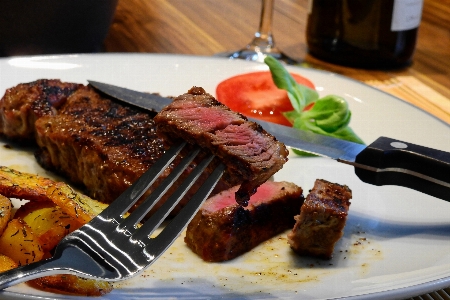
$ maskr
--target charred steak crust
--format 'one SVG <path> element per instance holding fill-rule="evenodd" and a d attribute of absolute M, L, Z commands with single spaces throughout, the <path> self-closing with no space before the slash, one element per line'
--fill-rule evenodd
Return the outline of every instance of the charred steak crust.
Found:
<path fill-rule="evenodd" d="M 85 185 L 89 190 L 92 197 L 100 201 L 109 202 L 113 200 L 141 175 L 161 156 L 164 151 L 163 143 L 156 135 L 156 129 L 150 114 L 131 108 L 123 106 L 102 97 L 89 87 L 83 87 L 68 97 L 66 104 L 61 107 L 56 115 L 48 115 L 35 120 L 36 140 L 40 149 L 36 156 L 41 165 L 49 169 L 54 169 L 67 175 L 72 182 Z"/>
<path fill-rule="evenodd" d="M 162 140 L 156 135 L 156 127 L 153 119 L 154 113 L 122 105 L 99 94 L 90 87 L 79 84 L 65 83 L 58 80 L 40 80 L 33 82 L 19 85 L 8 90 L 0 102 L 1 133 L 8 138 L 20 140 L 35 140 L 39 147 L 35 157 L 44 168 L 56 171 L 70 179 L 72 183 L 84 186 L 88 195 L 97 200 L 108 203 L 112 201 L 138 178 L 164 153 L 165 147 Z M 169 174 L 174 165 L 178 163 L 178 158 L 163 173 L 156 184 Z M 190 173 L 190 168 L 180 177 L 180 181 Z M 173 213 L 185 204 L 182 200 L 180 206 Z M 185 200 L 191 196 L 189 191 Z"/>
<path fill-rule="evenodd" d="M 54 115 L 60 106 L 65 104 L 67 97 L 84 86 L 80 84 L 70 83 L 63 83 L 58 80 L 47 80 L 43 79 L 28 83 L 23 83 L 6 90 L 4 97 L 0 101 L 0 135 L 3 135 L 11 139 L 26 142 L 34 139 L 35 135 L 35 128 L 34 124 L 37 119 L 46 115 Z"/>
<path fill-rule="evenodd" d="M 340 185 L 336 183 L 332 183 L 322 179 L 317 179 L 313 188 L 307 196 L 303 205 L 302 204 L 300 215 L 295 216 L 296 223 L 292 231 L 288 235 L 288 241 L 292 249 L 297 253 L 301 255 L 306 255 L 329 259 L 332 257 L 335 244 L 342 236 L 346 222 L 352 194 L 351 190 L 345 185 Z"/>
<path fill-rule="evenodd" d="M 198 145 L 209 150 L 221 160 L 227 168 L 223 178 L 232 186 L 241 184 L 236 194 L 236 201 L 245 206 L 250 197 L 262 183 L 266 182 L 272 175 L 282 168 L 283 164 L 287 161 L 288 151 L 284 145 L 269 134 L 259 125 L 250 121 L 244 116 L 231 110 L 219 102 L 202 88 L 193 86 L 186 94 L 176 97 L 172 103 L 159 112 L 154 119 L 157 125 L 158 132 L 167 141 L 183 139 L 190 143 Z"/>
<path fill-rule="evenodd" d="M 185 242 L 193 252 L 197 254 L 205 261 L 218 262 L 232 259 L 250 250 L 262 242 L 292 227 L 294 223 L 294 218 L 303 202 L 302 189 L 294 184 L 286 182 L 273 182 L 269 181 L 260 186 L 257 193 L 251 197 L 249 205 L 245 208 L 237 204 L 233 198 L 237 187 L 221 192 L 207 200 L 188 226 L 186 231 Z"/>

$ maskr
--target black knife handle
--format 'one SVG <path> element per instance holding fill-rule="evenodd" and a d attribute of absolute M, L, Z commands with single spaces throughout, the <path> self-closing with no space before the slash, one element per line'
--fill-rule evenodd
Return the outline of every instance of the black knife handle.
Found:
<path fill-rule="evenodd" d="M 357 155 L 355 173 L 363 181 L 375 185 L 397 185 L 407 187 L 445 200 L 450 202 L 450 153 L 425 147 L 384 137 L 380 137 Z"/>

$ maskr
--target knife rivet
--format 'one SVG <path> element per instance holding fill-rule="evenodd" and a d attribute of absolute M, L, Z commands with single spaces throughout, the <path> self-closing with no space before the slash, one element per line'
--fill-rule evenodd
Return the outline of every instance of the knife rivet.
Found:
<path fill-rule="evenodd" d="M 395 148 L 402 149 L 406 149 L 408 147 L 407 144 L 400 142 L 391 142 L 390 145 Z"/>

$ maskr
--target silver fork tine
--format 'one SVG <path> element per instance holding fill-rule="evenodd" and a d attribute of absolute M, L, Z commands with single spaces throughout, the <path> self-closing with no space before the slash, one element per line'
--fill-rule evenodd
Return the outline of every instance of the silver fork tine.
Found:
<path fill-rule="evenodd" d="M 169 165 L 175 158 L 186 144 L 186 142 L 182 142 L 181 144 L 171 147 L 152 165 L 150 169 L 145 172 L 135 183 L 126 190 L 102 212 L 100 214 L 101 217 L 108 220 L 121 218 L 136 202 L 154 182 L 159 176 Z"/>
<path fill-rule="evenodd" d="M 164 203 L 133 235 L 133 239 L 142 240 L 152 234 L 159 226 L 192 186 L 205 169 L 213 159 L 215 155 L 210 155 L 210 156 L 202 160 L 189 175 L 170 197 Z M 133 214 L 138 212 L 145 216 L 146 212 L 142 211 L 142 213 L 139 205 L 139 207 Z M 191 198 L 189 202 L 193 201 Z"/>
<path fill-rule="evenodd" d="M 182 160 L 171 172 L 158 187 L 154 189 L 150 195 L 141 203 L 139 204 L 138 208 L 134 211 L 122 221 L 118 227 L 119 230 L 127 230 L 131 233 L 135 228 L 136 224 L 140 222 L 167 191 L 174 183 L 185 170 L 188 166 L 194 159 L 200 151 L 199 146 L 193 150 L 185 157 Z M 182 189 L 180 187 L 178 190 Z"/>
<path fill-rule="evenodd" d="M 207 198 L 223 174 L 225 169 L 224 163 L 217 166 L 197 192 L 189 201 L 186 205 L 165 227 L 160 234 L 155 237 L 150 239 L 146 246 L 146 250 L 157 258 L 170 246 L 181 233 L 195 215 L 205 199 Z"/>

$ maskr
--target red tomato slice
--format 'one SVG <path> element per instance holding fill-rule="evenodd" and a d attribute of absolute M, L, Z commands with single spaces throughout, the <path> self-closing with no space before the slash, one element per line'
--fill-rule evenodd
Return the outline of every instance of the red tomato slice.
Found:
<path fill-rule="evenodd" d="M 241 113 L 246 116 L 260 119 L 288 126 L 293 126 L 281 113 L 294 110 L 285 90 L 279 90 L 273 82 L 270 71 L 259 71 L 235 76 L 220 82 L 216 89 L 216 96 L 219 101 L 233 110 Z M 314 84 L 306 78 L 296 74 L 291 74 L 298 83 L 309 87 L 315 89 Z"/>

